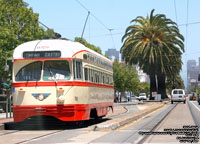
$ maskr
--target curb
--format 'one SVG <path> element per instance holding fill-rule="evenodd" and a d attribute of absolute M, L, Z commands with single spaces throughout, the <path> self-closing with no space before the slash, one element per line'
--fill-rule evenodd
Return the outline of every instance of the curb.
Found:
<path fill-rule="evenodd" d="M 0 130 L 4 130 L 5 128 L 4 124 L 0 124 Z"/>
<path fill-rule="evenodd" d="M 108 130 L 114 130 L 127 124 L 137 120 L 146 115 L 156 110 L 162 108 L 165 104 L 166 106 L 166 103 L 162 103 L 162 104 L 154 106 L 153 106 L 150 108 L 145 109 L 141 111 L 131 114 L 128 115 L 121 118 L 116 118 L 118 119 L 111 120 L 107 122 L 102 123 L 94 126 L 93 131 Z"/>

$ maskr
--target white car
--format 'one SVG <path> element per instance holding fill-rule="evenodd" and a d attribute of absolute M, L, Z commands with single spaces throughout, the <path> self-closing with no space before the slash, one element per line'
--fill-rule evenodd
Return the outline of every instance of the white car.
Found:
<path fill-rule="evenodd" d="M 138 100 L 147 100 L 147 98 L 146 93 L 140 93 L 138 97 Z"/>
<path fill-rule="evenodd" d="M 185 105 L 186 99 L 185 91 L 182 89 L 173 89 L 171 95 L 171 104 L 173 104 L 173 102 L 183 102 Z"/>

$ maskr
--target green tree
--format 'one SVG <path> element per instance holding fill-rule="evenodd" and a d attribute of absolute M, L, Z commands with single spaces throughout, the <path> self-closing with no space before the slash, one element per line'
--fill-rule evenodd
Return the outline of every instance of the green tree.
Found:
<path fill-rule="evenodd" d="M 147 95 L 150 94 L 150 84 L 146 82 L 143 82 L 139 83 L 139 84 L 138 88 L 139 86 L 138 91 L 141 93 L 146 93 Z"/>
<path fill-rule="evenodd" d="M 104 56 L 109 59 L 110 59 L 108 55 L 106 53 Z"/>
<path fill-rule="evenodd" d="M 114 89 L 118 91 L 118 92 L 133 91 L 137 91 L 139 82 L 138 76 L 136 72 L 134 67 L 132 66 L 128 66 L 124 63 L 119 63 L 116 58 L 115 61 L 113 63 L 113 73 L 114 85 Z"/>
<path fill-rule="evenodd" d="M 173 76 L 167 77 L 167 81 L 166 86 L 168 90 L 169 93 L 171 93 L 172 89 L 176 88 L 179 89 L 184 89 L 185 87 L 184 86 L 184 82 L 179 74 L 177 75 L 175 75 L 172 77 Z"/>
<path fill-rule="evenodd" d="M 138 88 L 139 82 L 138 74 L 137 74 L 134 66 L 126 65 L 124 63 L 125 68 L 122 67 L 126 78 L 126 81 L 124 81 L 125 83 L 125 87 L 126 89 L 124 90 L 129 91 L 133 91 Z"/>
<path fill-rule="evenodd" d="M 200 94 L 200 86 L 197 86 L 196 93 L 199 94 Z"/>
<path fill-rule="evenodd" d="M 165 82 L 167 73 L 169 75 L 173 75 L 174 72 L 179 73 L 181 68 L 182 61 L 181 60 L 181 55 L 184 50 L 184 43 L 183 45 L 184 38 L 179 32 L 177 25 L 170 19 L 166 18 L 166 16 L 162 14 L 153 15 L 154 10 L 152 10 L 150 16 L 145 17 L 139 16 L 131 21 L 131 22 L 135 24 L 129 26 L 126 30 L 124 35 L 122 38 L 123 44 L 121 48 L 122 57 L 127 63 L 131 64 L 138 64 L 141 69 L 150 76 L 150 92 L 156 91 L 162 95 L 162 99 L 166 97 L 166 86 Z M 156 86 L 156 76 L 158 81 L 158 89 Z"/>
<path fill-rule="evenodd" d="M 23 0 L 0 0 L 0 77 L 4 77 L 8 74 L 6 73 L 5 73 L 3 69 L 7 58 L 11 58 L 14 48 L 23 43 L 29 41 L 39 39 L 47 38 L 52 31 L 52 29 L 50 33 L 48 29 L 48 31 L 46 31 L 41 27 L 39 25 L 38 18 L 39 20 L 39 15 L 33 12 L 32 8 L 27 8 L 27 3 L 23 2 Z"/>
<path fill-rule="evenodd" d="M 76 42 L 80 42 L 81 43 L 88 48 L 89 48 L 98 53 L 102 55 L 102 51 L 101 51 L 100 47 L 95 46 L 92 44 L 88 43 L 85 39 L 78 37 L 76 37 L 74 41 Z"/>
<path fill-rule="evenodd" d="M 126 81 L 125 73 L 123 73 L 122 67 L 123 67 L 116 59 L 113 63 L 113 72 L 114 86 L 115 90 L 119 91 L 120 92 L 125 91 L 125 79 Z"/>

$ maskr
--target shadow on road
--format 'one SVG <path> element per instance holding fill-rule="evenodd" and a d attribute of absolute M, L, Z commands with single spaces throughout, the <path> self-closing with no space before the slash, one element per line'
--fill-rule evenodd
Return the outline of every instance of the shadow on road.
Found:
<path fill-rule="evenodd" d="M 73 129 L 86 128 L 95 124 L 98 124 L 106 121 L 110 119 L 108 118 L 96 119 L 86 120 L 88 121 L 83 121 L 69 122 L 61 121 L 53 117 L 45 116 L 36 116 L 38 117 L 33 117 L 25 120 L 22 122 L 16 122 L 18 123 L 11 122 L 5 123 L 5 130 L 58 130 Z"/>

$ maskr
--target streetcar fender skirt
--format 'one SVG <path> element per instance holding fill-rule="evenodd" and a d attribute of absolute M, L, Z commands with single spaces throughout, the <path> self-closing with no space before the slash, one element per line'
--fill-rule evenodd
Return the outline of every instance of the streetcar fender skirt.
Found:
<path fill-rule="evenodd" d="M 89 105 L 90 109 L 96 109 L 97 115 L 99 117 L 105 116 L 109 113 L 108 112 L 109 107 L 113 107 L 113 102 L 108 103 L 110 102 L 106 103 L 91 104 Z"/>
<path fill-rule="evenodd" d="M 15 105 L 13 106 L 14 118 L 14 122 L 19 122 L 31 117 L 36 116 L 43 116 L 41 115 L 47 116 L 51 116 L 63 121 L 76 121 L 89 120 L 90 118 L 90 110 L 96 108 L 98 117 L 99 116 L 105 116 L 108 112 L 108 107 L 110 107 L 114 104 L 109 102 L 107 103 L 89 104 L 74 104 L 56 105 Z"/>
<path fill-rule="evenodd" d="M 13 106 L 14 118 L 14 122 L 19 122 L 31 117 L 36 116 L 43 116 L 41 115 L 48 116 L 52 116 L 60 120 L 65 121 L 75 121 L 88 120 L 90 117 L 90 113 L 89 106 L 87 105 L 82 105 L 76 104 L 78 105 L 35 105 L 21 106 L 23 105 L 17 106 Z"/>

